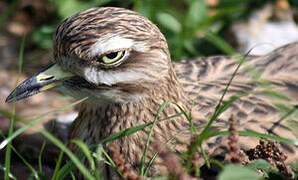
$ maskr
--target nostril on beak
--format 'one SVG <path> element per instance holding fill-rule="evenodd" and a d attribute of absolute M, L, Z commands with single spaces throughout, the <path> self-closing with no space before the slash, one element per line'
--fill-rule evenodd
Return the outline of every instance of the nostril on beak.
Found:
<path fill-rule="evenodd" d="M 54 78 L 54 76 L 50 76 L 50 77 L 40 79 L 40 81 L 45 81 L 50 80 Z"/>

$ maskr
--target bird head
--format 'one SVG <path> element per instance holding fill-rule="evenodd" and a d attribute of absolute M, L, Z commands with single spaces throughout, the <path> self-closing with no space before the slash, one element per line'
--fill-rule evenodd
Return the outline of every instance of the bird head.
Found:
<path fill-rule="evenodd" d="M 165 38 L 156 26 L 146 18 L 135 12 L 126 9 L 106 7 L 107 8 L 92 8 L 81 12 L 65 20 L 58 26 L 53 40 L 54 58 L 54 63 L 45 69 L 26 80 L 22 83 L 7 97 L 6 102 L 12 102 L 15 93 L 16 100 L 23 99 L 43 91 L 50 89 L 56 89 L 77 98 L 82 98 L 88 96 L 91 101 L 101 104 L 106 103 L 122 103 L 136 101 L 143 97 L 150 96 L 149 90 L 159 86 L 164 80 L 169 78 L 172 70 L 167 44 Z"/>

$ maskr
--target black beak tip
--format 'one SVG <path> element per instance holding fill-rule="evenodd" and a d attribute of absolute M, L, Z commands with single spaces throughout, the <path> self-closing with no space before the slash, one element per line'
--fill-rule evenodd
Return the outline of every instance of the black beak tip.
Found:
<path fill-rule="evenodd" d="M 10 103 L 10 99 L 7 97 L 5 101 L 5 103 Z"/>
<path fill-rule="evenodd" d="M 14 91 L 6 98 L 5 103 L 11 103 L 13 101 L 14 97 L 13 98 Z"/>

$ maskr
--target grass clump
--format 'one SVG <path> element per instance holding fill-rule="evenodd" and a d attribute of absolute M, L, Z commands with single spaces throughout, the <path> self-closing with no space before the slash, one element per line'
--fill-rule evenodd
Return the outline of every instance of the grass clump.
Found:
<path fill-rule="evenodd" d="M 220 131 L 212 125 L 220 115 L 225 111 L 230 108 L 233 103 L 242 96 L 232 96 L 226 101 L 223 100 L 228 89 L 239 68 L 243 64 L 244 58 L 239 64 L 232 76 L 210 119 L 199 133 L 198 128 L 193 125 L 191 114 L 186 109 L 174 102 L 168 101 L 163 103 L 158 110 L 154 121 L 150 122 L 134 127 L 129 128 L 105 138 L 98 144 L 87 147 L 82 141 L 76 140 L 70 140 L 70 142 L 76 144 L 82 152 L 75 156 L 61 141 L 45 130 L 39 130 L 46 138 L 60 148 L 61 152 L 56 162 L 56 167 L 53 174 L 52 179 L 63 179 L 69 176 L 76 180 L 75 170 L 78 169 L 85 179 L 102 179 L 101 169 L 102 163 L 112 167 L 117 171 L 122 178 L 134 180 L 139 179 L 146 179 L 149 171 L 156 157 L 160 156 L 170 175 L 163 178 L 189 179 L 201 177 L 207 179 L 211 176 L 216 176 L 221 180 L 237 178 L 236 179 L 242 178 L 256 179 L 276 177 L 287 178 L 291 178 L 295 176 L 292 172 L 296 168 L 291 168 L 285 165 L 285 156 L 280 150 L 277 142 L 269 141 L 266 143 L 262 140 L 259 145 L 244 154 L 239 152 L 238 136 L 250 136 L 260 138 L 265 138 L 280 142 L 289 143 L 297 146 L 298 142 L 276 136 L 247 131 L 238 131 L 235 121 L 235 116 L 230 117 L 230 128 L 226 131 Z M 170 120 L 174 117 L 181 116 L 182 114 L 188 119 L 190 124 L 189 130 L 192 137 L 188 149 L 183 156 L 179 157 L 175 153 L 165 150 L 159 145 L 150 144 L 150 140 L 155 124 L 159 121 Z M 132 134 L 145 129 L 145 128 L 151 125 L 144 151 L 139 174 L 125 161 L 125 157 L 120 153 L 120 147 L 116 144 L 112 144 L 110 153 L 107 153 L 102 146 L 103 144 Z M 15 138 L 42 118 L 53 112 L 49 112 L 33 120 L 15 132 L 11 131 L 9 135 L 0 145 L 1 149 L 5 147 L 12 150 L 21 158 L 24 163 L 32 172 L 32 178 L 37 179 L 47 179 L 42 168 L 41 158 L 44 144 L 39 156 L 39 170 L 38 172 L 15 149 L 10 143 Z M 204 150 L 203 145 L 209 138 L 228 134 L 229 141 L 228 146 L 229 151 L 226 155 L 227 161 L 219 161 L 207 155 Z M 181 112 L 162 120 L 158 119 L 160 114 L 169 104 L 174 104 Z M 147 164 L 145 162 L 147 151 L 150 146 L 155 146 L 158 151 Z M 5 179 L 14 178 L 9 169 L 10 164 L 8 162 L 1 168 L 5 173 Z M 85 98 L 58 109 L 54 112 L 63 110 L 71 107 L 85 100 Z M 205 163 L 201 165 L 198 161 L 200 154 L 203 156 Z M 63 156 L 68 155 L 69 160 L 63 164 Z M 257 173 L 256 169 L 261 170 L 263 175 Z M 6 158 L 9 162 L 10 156 L 9 152 Z M 82 163 L 83 158 L 86 163 Z M 211 174 L 208 174 L 209 170 Z"/>

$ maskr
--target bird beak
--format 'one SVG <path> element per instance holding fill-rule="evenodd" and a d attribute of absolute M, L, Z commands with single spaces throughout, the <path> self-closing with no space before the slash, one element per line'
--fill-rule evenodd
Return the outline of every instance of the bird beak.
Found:
<path fill-rule="evenodd" d="M 54 63 L 40 72 L 29 78 L 22 83 L 13 91 L 11 93 L 7 98 L 5 101 L 9 103 L 13 101 L 14 96 L 16 100 L 20 100 L 46 90 L 51 89 L 62 84 L 63 80 L 67 79 L 74 76 L 72 73 L 63 71 L 60 66 L 55 63 Z"/>

